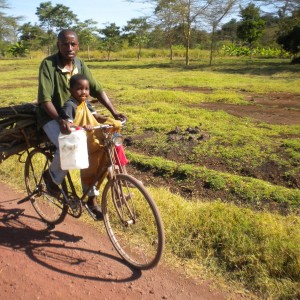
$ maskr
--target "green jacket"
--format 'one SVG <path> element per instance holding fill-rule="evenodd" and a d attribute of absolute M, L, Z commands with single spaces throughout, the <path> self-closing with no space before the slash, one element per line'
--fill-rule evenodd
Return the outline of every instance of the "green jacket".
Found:
<path fill-rule="evenodd" d="M 62 72 L 58 65 L 59 57 L 57 53 L 44 59 L 41 64 L 39 70 L 38 100 L 37 119 L 38 123 L 41 127 L 51 120 L 51 119 L 43 109 L 40 104 L 51 100 L 59 114 L 64 103 L 70 98 L 69 85 L 69 81 L 66 74 Z M 82 59 L 76 57 L 74 60 L 74 71 L 77 67 L 77 73 L 81 73 L 85 75 L 88 79 L 90 84 L 90 95 L 95 98 L 102 90 L 101 85 L 95 80 L 90 71 Z"/>

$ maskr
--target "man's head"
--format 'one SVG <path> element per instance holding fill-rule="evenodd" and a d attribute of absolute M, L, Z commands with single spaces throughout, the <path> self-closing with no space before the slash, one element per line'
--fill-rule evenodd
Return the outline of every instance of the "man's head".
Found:
<path fill-rule="evenodd" d="M 67 29 L 61 31 L 58 35 L 57 44 L 58 49 L 61 56 L 62 60 L 66 61 L 70 61 L 72 60 L 76 57 L 77 53 L 79 50 L 79 45 L 78 38 L 77 34 L 74 31 Z"/>
<path fill-rule="evenodd" d="M 79 102 L 82 103 L 80 102 L 86 101 L 89 97 L 89 82 L 86 76 L 82 74 L 75 74 L 77 75 L 73 75 L 70 80 L 70 92 L 73 98 Z"/>

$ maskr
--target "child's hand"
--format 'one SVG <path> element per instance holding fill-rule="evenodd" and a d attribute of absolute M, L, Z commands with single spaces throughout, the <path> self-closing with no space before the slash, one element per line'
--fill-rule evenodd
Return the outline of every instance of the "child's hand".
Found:
<path fill-rule="evenodd" d="M 92 131 L 93 130 L 93 126 L 91 125 L 84 125 L 83 128 L 87 131 Z"/>

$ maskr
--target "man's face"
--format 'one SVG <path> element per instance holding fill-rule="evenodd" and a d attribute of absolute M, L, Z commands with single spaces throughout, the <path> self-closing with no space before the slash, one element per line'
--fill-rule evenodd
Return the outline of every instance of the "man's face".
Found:
<path fill-rule="evenodd" d="M 78 80 L 75 85 L 71 88 L 70 89 L 71 94 L 75 100 L 76 99 L 79 102 L 83 102 L 87 100 L 89 96 L 89 84 L 88 80 L 84 80 L 86 79 L 82 80 Z"/>
<path fill-rule="evenodd" d="M 62 57 L 64 59 L 70 61 L 68 60 L 73 60 L 76 56 L 79 49 L 79 47 L 78 38 L 71 32 L 67 32 L 64 37 L 59 40 L 58 39 L 57 46 Z"/>

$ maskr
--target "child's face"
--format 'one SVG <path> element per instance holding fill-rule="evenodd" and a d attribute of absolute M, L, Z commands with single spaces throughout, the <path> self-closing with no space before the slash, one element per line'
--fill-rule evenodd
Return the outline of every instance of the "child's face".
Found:
<path fill-rule="evenodd" d="M 79 102 L 82 102 L 87 100 L 89 96 L 89 82 L 86 80 L 78 80 L 78 81 L 70 90 L 72 97 Z"/>

